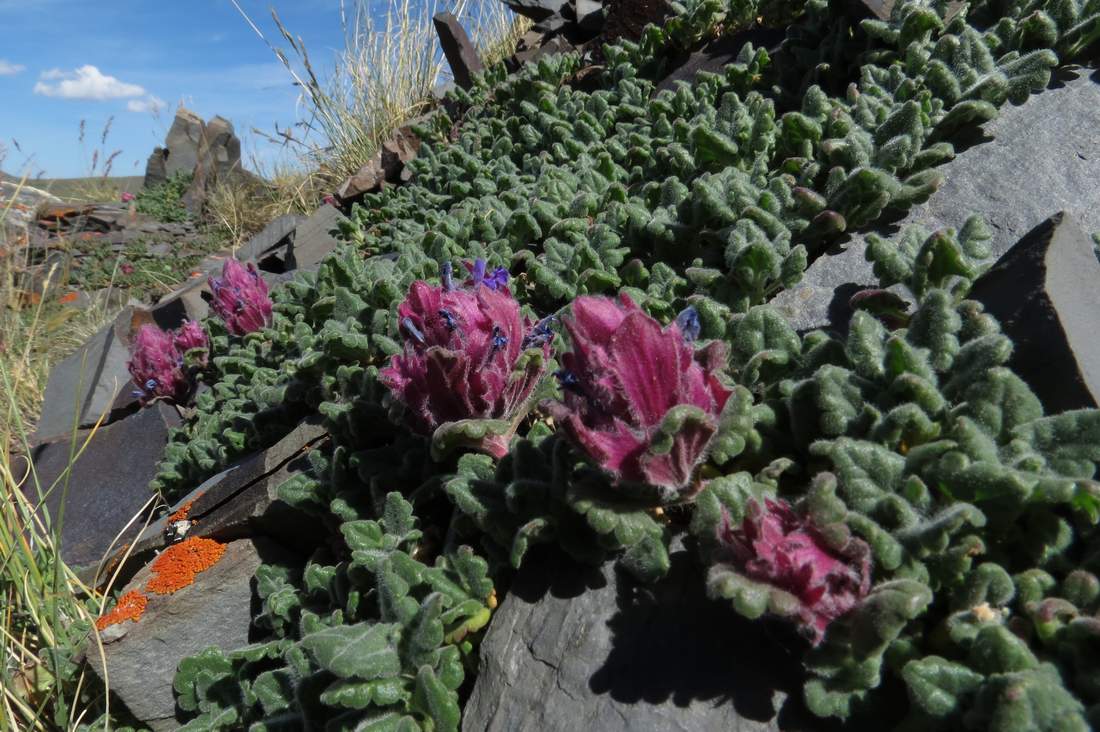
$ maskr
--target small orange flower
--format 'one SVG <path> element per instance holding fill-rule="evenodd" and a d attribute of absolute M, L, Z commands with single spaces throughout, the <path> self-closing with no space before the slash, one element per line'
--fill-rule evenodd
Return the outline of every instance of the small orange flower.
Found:
<path fill-rule="evenodd" d="M 153 563 L 151 569 L 154 576 L 147 584 L 145 590 L 159 594 L 171 594 L 193 583 L 197 574 L 210 568 L 221 558 L 225 550 L 225 545 L 207 538 L 193 537 L 171 546 L 161 553 Z"/>
<path fill-rule="evenodd" d="M 77 300 L 79 296 L 77 292 L 69 292 L 59 298 L 59 303 L 65 304 L 73 302 Z"/>
<path fill-rule="evenodd" d="M 95 623 L 97 630 L 101 631 L 110 626 L 126 620 L 137 622 L 144 612 L 148 600 L 147 596 L 139 591 L 129 591 L 122 596 L 113 610 L 97 619 Z"/>

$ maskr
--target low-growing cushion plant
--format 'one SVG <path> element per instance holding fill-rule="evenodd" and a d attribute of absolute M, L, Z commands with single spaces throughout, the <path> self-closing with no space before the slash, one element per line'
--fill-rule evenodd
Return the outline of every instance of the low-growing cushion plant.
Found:
<path fill-rule="evenodd" d="M 335 534 L 301 566 L 263 565 L 257 573 L 259 643 L 230 653 L 209 650 L 181 663 L 174 687 L 191 728 L 458 729 L 463 682 L 476 667 L 475 642 L 497 603 L 494 585 L 521 565 L 532 544 L 553 543 L 584 563 L 613 559 L 642 581 L 657 582 L 669 571 L 668 545 L 675 534 L 692 534 L 710 594 L 747 618 L 774 617 L 802 631 L 806 704 L 819 716 L 932 729 L 1083 729 L 1100 716 L 1095 615 L 1100 598 L 1095 562 L 1100 411 L 1046 415 L 1030 388 L 1006 367 L 1013 345 L 967 292 L 983 267 L 989 233 L 977 218 L 935 233 L 911 229 L 867 247 L 882 288 L 900 284 L 908 297 L 865 294 L 846 332 L 796 333 L 765 301 L 799 279 L 809 260 L 834 238 L 928 197 L 942 182 L 936 165 L 953 157 L 953 137 L 1046 86 L 1055 65 L 1074 60 L 1100 36 L 1100 7 L 1093 2 L 973 3 L 966 13 L 949 13 L 945 3 L 899 2 L 888 20 L 851 23 L 838 2 L 808 1 L 775 57 L 748 45 L 723 72 L 653 94 L 666 60 L 710 34 L 715 24 L 754 16 L 757 8 L 703 0 L 678 5 L 672 22 L 605 49 L 606 66 L 596 91 L 573 89 L 577 56 L 546 57 L 509 77 L 496 66 L 454 97 L 462 119 L 437 114 L 419 130 L 424 143 L 409 184 L 368 196 L 341 231 L 349 245 L 272 293 L 274 304 L 267 326 L 244 334 L 210 323 L 209 390 L 197 396 L 195 417 L 175 434 L 153 487 L 173 499 L 246 452 L 269 446 L 307 415 L 321 414 L 332 441 L 278 491 L 289 505 L 324 518 Z M 468 264 L 472 281 L 459 287 L 453 276 Z"/>

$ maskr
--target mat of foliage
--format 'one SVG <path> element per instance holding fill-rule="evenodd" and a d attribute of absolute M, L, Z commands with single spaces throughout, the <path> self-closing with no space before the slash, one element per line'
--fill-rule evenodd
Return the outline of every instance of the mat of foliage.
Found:
<path fill-rule="evenodd" d="M 180 709 L 195 716 L 187 728 L 455 730 L 476 664 L 476 642 L 498 600 L 494 588 L 535 543 L 555 542 L 581 561 L 617 560 L 643 581 L 661 581 L 671 534 L 690 530 L 708 571 L 708 591 L 746 617 L 783 616 L 805 630 L 806 703 L 817 715 L 933 729 L 1085 729 L 1100 709 L 1097 543 L 1100 411 L 1047 415 L 1026 385 L 1005 367 L 1013 345 L 966 292 L 989 251 L 982 221 L 960 222 L 960 231 L 908 232 L 868 248 L 882 285 L 905 284 L 913 302 L 906 308 L 884 295 L 868 297 L 845 337 L 818 331 L 799 336 L 764 302 L 798 280 L 809 261 L 835 238 L 925 199 L 938 187 L 956 135 L 1047 86 L 1053 67 L 1076 59 L 1100 37 L 1100 2 L 1060 0 L 973 3 L 946 22 L 946 2 L 899 2 L 890 21 L 852 21 L 837 4 L 809 1 L 775 57 L 749 46 L 721 73 L 653 95 L 670 59 L 713 32 L 757 17 L 756 5 L 699 0 L 674 5 L 676 16 L 638 41 L 606 47 L 601 88 L 587 93 L 569 84 L 581 65 L 576 56 L 547 57 L 511 76 L 491 68 L 470 92 L 456 92 L 461 118 L 433 117 L 410 184 L 368 197 L 342 232 L 349 246 L 277 291 L 273 326 L 239 339 L 212 323 L 212 369 L 191 422 L 175 434 L 153 488 L 174 499 L 247 452 L 270 445 L 310 413 L 324 415 L 332 445 L 311 455 L 312 469 L 279 487 L 282 499 L 329 522 L 335 536 L 300 568 L 264 565 L 257 574 L 260 643 L 228 654 L 211 650 L 181 663 L 175 684 Z M 514 372 L 544 375 L 503 416 L 442 422 L 425 435 L 397 378 L 381 372 L 425 338 L 401 304 L 416 280 L 434 292 L 478 258 L 504 270 L 533 336 Z M 720 413 L 682 404 L 650 424 L 643 460 L 600 460 L 582 416 L 600 401 L 584 397 L 579 338 L 557 325 L 576 322 L 578 297 L 622 295 L 688 341 L 721 404 Z M 827 590 L 807 593 L 806 578 L 784 576 L 751 559 L 777 525 L 823 568 Z M 908 691 L 908 709 L 897 709 L 890 687 Z M 510 341 L 493 329 L 491 354 Z"/>

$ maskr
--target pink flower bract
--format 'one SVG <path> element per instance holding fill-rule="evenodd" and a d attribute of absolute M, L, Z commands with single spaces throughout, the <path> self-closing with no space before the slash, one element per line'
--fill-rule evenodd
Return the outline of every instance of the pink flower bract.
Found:
<path fill-rule="evenodd" d="M 253 264 L 243 265 L 234 258 L 226 258 L 221 277 L 210 277 L 209 282 L 213 295 L 211 307 L 224 322 L 231 334 L 241 336 L 270 325 L 272 318 L 272 302 L 268 294 L 268 287 Z"/>
<path fill-rule="evenodd" d="M 137 333 L 131 346 L 131 359 L 127 365 L 133 381 L 141 390 L 143 400 L 159 397 L 166 397 L 174 399 L 182 398 L 190 388 L 189 381 L 183 371 L 183 359 L 172 334 L 162 330 L 155 325 L 148 324 L 142 326 Z"/>
<path fill-rule="evenodd" d="M 828 547 L 809 523 L 795 513 L 790 505 L 780 499 L 766 499 L 763 505 L 754 501 L 748 504 L 745 517 L 739 527 L 733 526 L 727 513 L 718 529 L 718 540 L 729 552 L 738 571 L 749 579 L 771 585 L 792 595 L 799 601 L 798 616 L 804 630 L 815 645 L 820 643 L 829 624 L 855 606 L 869 592 L 871 576 L 870 548 L 859 539 L 850 539 L 848 556 L 844 556 Z"/>
<path fill-rule="evenodd" d="M 558 374 L 565 392 L 564 404 L 551 405 L 551 410 L 575 443 L 619 482 L 640 483 L 683 492 L 692 482 L 696 467 L 706 458 L 708 447 L 719 427 L 719 417 L 730 393 L 716 375 L 725 358 L 720 344 L 696 351 L 676 322 L 663 328 L 624 294 L 619 302 L 603 297 L 579 297 L 573 302 L 571 319 L 566 322 L 573 349 L 562 356 L 563 369 Z M 682 406 L 693 407 L 691 418 L 666 420 L 672 410 Z M 674 434 L 663 433 L 662 428 L 676 429 Z M 684 409 L 671 416 L 683 416 Z"/>
<path fill-rule="evenodd" d="M 393 357 L 390 364 L 379 375 L 396 399 L 405 405 L 410 428 L 427 435 L 444 423 L 471 419 L 514 419 L 543 375 L 543 360 L 549 353 L 548 337 L 532 337 L 536 331 L 520 314 L 519 305 L 507 291 L 477 285 L 471 289 L 449 289 L 419 281 L 412 283 L 407 297 L 398 308 L 399 327 L 405 342 L 404 352 Z M 487 451 L 499 457 L 507 451 L 507 441 L 501 438 L 483 446 Z M 522 359 L 528 348 L 541 348 L 543 358 Z"/>
<path fill-rule="evenodd" d="M 186 320 L 181 327 L 174 332 L 174 344 L 181 355 L 185 355 L 189 352 L 201 350 L 202 352 L 193 363 L 201 367 L 205 366 L 208 358 L 209 342 L 206 332 L 197 321 Z"/>

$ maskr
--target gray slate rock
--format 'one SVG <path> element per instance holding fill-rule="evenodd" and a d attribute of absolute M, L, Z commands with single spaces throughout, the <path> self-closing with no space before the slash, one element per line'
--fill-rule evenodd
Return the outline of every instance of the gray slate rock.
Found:
<path fill-rule="evenodd" d="M 136 568 L 146 563 L 170 542 L 167 536 L 168 518 L 188 505 L 187 519 L 194 522 L 186 534 L 226 541 L 261 535 L 278 540 L 281 545 L 307 553 L 323 539 L 323 530 L 316 520 L 291 509 L 277 495 L 278 487 L 308 468 L 307 453 L 328 435 L 318 421 L 307 421 L 300 424 L 285 437 L 270 448 L 244 458 L 201 484 L 174 504 L 163 516 L 151 523 L 125 548 L 119 548 L 105 561 L 97 579 L 95 566 L 78 575 L 83 582 L 94 586 L 107 579 L 117 570 L 123 579 L 128 578 Z"/>
<path fill-rule="evenodd" d="M 347 219 L 334 207 L 325 203 L 315 213 L 297 227 L 287 252 L 287 269 L 312 271 L 318 267 L 322 259 L 334 250 L 339 242 L 332 236 L 331 231 L 336 228 L 337 223 Z"/>
<path fill-rule="evenodd" d="M 167 181 L 167 163 L 168 151 L 164 148 L 159 146 L 154 148 L 147 161 L 143 183 L 143 187 L 146 189 L 152 188 Z"/>
<path fill-rule="evenodd" d="M 261 262 L 273 250 L 287 245 L 295 230 L 306 218 L 296 214 L 284 214 L 270 221 L 264 228 L 236 251 L 235 256 L 239 261 L 254 261 Z"/>
<path fill-rule="evenodd" d="M 298 561 L 269 540 L 256 539 L 230 542 L 219 562 L 196 576 L 193 584 L 167 596 L 149 593 L 145 612 L 138 621 L 125 621 L 107 628 L 99 635 L 104 647 L 102 658 L 94 638 L 84 650 L 93 670 L 102 677 L 105 664 L 111 690 L 136 718 L 156 732 L 177 729 L 183 720 L 178 718 L 172 684 L 179 661 L 213 646 L 228 652 L 249 644 L 252 596 L 252 578 L 261 562 L 292 564 Z M 147 566 L 139 572 L 125 590 L 141 590 L 153 575 Z"/>
<path fill-rule="evenodd" d="M 191 174 L 199 161 L 199 154 L 205 127 L 203 120 L 192 112 L 181 107 L 176 113 L 164 143 L 167 153 L 165 161 L 165 174 L 168 178 L 178 172 Z"/>
<path fill-rule="evenodd" d="M 131 383 L 127 365 L 129 358 L 129 325 L 134 311 L 128 307 L 117 318 L 94 335 L 87 344 L 52 368 L 44 394 L 42 411 L 31 443 L 38 443 L 71 433 L 74 423 L 79 427 L 89 426 L 97 421 L 103 413 L 110 411 L 116 399 Z"/>
<path fill-rule="evenodd" d="M 440 12 L 433 17 L 433 23 L 443 51 L 450 67 L 456 84 L 465 89 L 471 88 L 473 81 L 473 74 L 483 71 L 484 67 L 477 53 L 477 49 L 456 17 L 452 13 Z"/>
<path fill-rule="evenodd" d="M 194 278 L 185 283 L 182 287 L 164 297 L 153 306 L 150 311 L 152 320 L 162 329 L 167 330 L 178 328 L 187 320 L 201 320 L 210 314 L 208 295 L 205 288 L 207 282 L 205 278 Z"/>
<path fill-rule="evenodd" d="M 984 125 L 984 132 L 990 139 L 963 150 L 956 140 L 957 157 L 939 168 L 946 175 L 944 185 L 923 204 L 913 207 L 901 221 L 876 227 L 875 233 L 889 238 L 908 225 L 918 225 L 930 232 L 948 226 L 958 229 L 972 213 L 983 216 L 993 232 L 992 257 L 1001 257 L 1024 235 L 1056 211 L 1067 211 L 1088 231 L 1100 231 L 1100 135 L 1082 132 L 1100 129 L 1100 81 L 1094 72 L 1079 69 L 1063 82 L 1058 81 L 1020 106 L 1005 105 L 997 118 Z M 770 302 L 781 309 L 798 331 L 827 326 L 845 328 L 848 297 L 860 288 L 878 285 L 870 263 L 864 258 L 866 232 L 862 232 L 816 259 L 807 270 L 800 284 L 780 294 Z"/>
<path fill-rule="evenodd" d="M 1097 339 L 1097 324 L 1100 319 L 1100 263 L 1095 254 L 1092 239 L 1063 211 L 1050 218 L 1031 231 L 974 284 L 969 297 L 983 303 L 987 311 L 999 320 L 1004 333 L 1012 339 L 1015 346 L 1009 366 L 1029 384 L 1043 403 L 1047 414 L 1088 407 L 1095 408 L 1100 402 L 1100 343 Z"/>
<path fill-rule="evenodd" d="M 552 15 L 560 13 L 564 7 L 568 5 L 569 0 L 500 0 L 516 13 L 529 18 L 537 22 L 545 19 Z"/>
<path fill-rule="evenodd" d="M 678 66 L 655 86 L 654 95 L 666 89 L 675 89 L 676 83 L 682 81 L 693 85 L 699 72 L 720 73 L 725 66 L 735 62 L 744 45 L 751 42 L 755 48 L 765 48 L 772 56 L 787 34 L 784 29 L 756 28 L 721 37 L 710 42 L 697 51 L 693 52 Z"/>
<path fill-rule="evenodd" d="M 590 33 L 596 33 L 603 27 L 605 18 L 605 12 L 603 4 L 600 0 L 573 0 L 573 8 L 577 23 L 581 30 Z"/>
<path fill-rule="evenodd" d="M 148 505 L 153 497 L 149 487 L 167 443 L 169 429 L 182 421 L 174 408 L 158 402 L 95 432 L 87 446 L 73 464 L 66 491 L 62 476 L 68 465 L 72 443 L 69 438 L 56 440 L 39 446 L 31 452 L 42 492 L 49 491 L 44 503 L 44 510 L 54 522 L 61 521 L 61 557 L 77 571 L 96 566 L 118 536 L 121 544 L 136 535 L 144 523 L 138 521 L 126 528 L 128 522 Z M 76 434 L 76 450 L 80 449 L 92 432 L 82 430 Z M 37 491 L 32 484 L 23 488 L 29 499 L 38 500 Z"/>
<path fill-rule="evenodd" d="M 607 564 L 601 569 L 579 568 L 554 551 L 531 557 L 517 576 L 509 592 L 497 610 L 481 645 L 481 669 L 464 713 L 463 728 L 466 732 L 572 732 L 576 730 L 689 732 L 824 729 L 826 725 L 810 716 L 798 702 L 802 681 L 795 659 L 769 639 L 761 624 L 741 619 L 728 605 L 705 598 L 703 569 L 681 545 L 671 554 L 672 568 L 667 578 L 652 586 L 639 585 Z"/>

